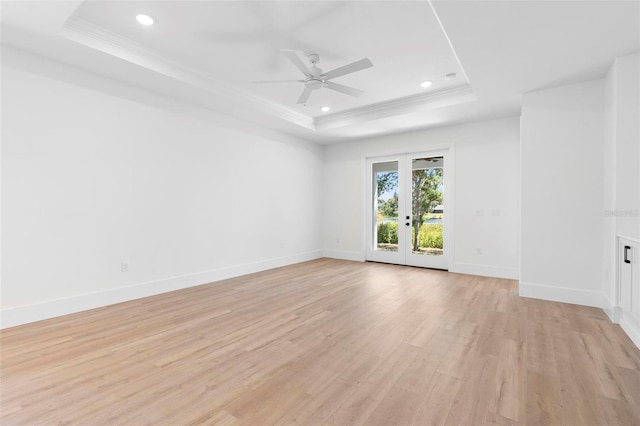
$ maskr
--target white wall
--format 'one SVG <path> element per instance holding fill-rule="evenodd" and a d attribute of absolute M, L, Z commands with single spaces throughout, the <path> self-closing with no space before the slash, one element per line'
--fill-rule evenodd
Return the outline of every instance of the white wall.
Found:
<path fill-rule="evenodd" d="M 325 150 L 324 199 L 324 244 L 326 256 L 358 260 L 364 260 L 363 166 L 365 158 L 388 154 L 418 152 L 432 149 L 451 148 L 455 150 L 455 182 L 454 251 L 450 270 L 481 275 L 518 278 L 519 214 L 518 205 L 519 171 L 519 117 L 509 118 L 348 142 L 327 146 Z M 476 248 L 482 248 L 482 255 L 477 255 Z M 475 215 L 478 210 L 483 210 L 483 216 Z"/>
<path fill-rule="evenodd" d="M 603 244 L 604 250 L 604 264 L 603 291 L 606 298 L 606 308 L 611 317 L 615 316 L 611 309 L 616 303 L 617 264 L 616 251 L 617 245 L 616 238 L 618 234 L 640 237 L 640 70 L 640 54 L 636 53 L 616 59 L 605 79 L 605 95 L 604 174 L 604 201 L 605 215 Z"/>
<path fill-rule="evenodd" d="M 621 233 L 640 235 L 640 165 L 638 161 L 640 154 L 640 55 L 637 53 L 619 58 L 615 61 L 616 100 L 615 115 L 616 167 L 616 207 L 619 214 L 616 215 L 617 231 Z"/>
<path fill-rule="evenodd" d="M 2 70 L 2 318 L 4 327 L 319 257 L 321 253 L 321 225 L 322 147 L 258 129 L 233 127 L 228 118 L 206 113 L 187 113 L 189 107 L 175 103 L 174 110 L 156 107 L 147 102 L 139 102 L 108 94 L 128 92 L 135 99 L 134 89 L 35 57 L 17 55 L 13 60 L 5 54 Z M 97 91 L 46 76 L 49 70 L 68 81 L 78 79 Z M 129 272 L 121 272 L 121 262 L 128 262 Z"/>
<path fill-rule="evenodd" d="M 603 188 L 604 82 L 599 80 L 528 93 L 523 96 L 521 138 L 521 244 L 520 295 L 593 306 L 602 306 L 601 280 L 603 252 L 602 245 L 603 213 L 604 209 Z"/>

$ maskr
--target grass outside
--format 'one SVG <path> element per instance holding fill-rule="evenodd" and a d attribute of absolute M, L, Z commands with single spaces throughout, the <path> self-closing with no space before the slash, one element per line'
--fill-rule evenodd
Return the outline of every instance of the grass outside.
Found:
<path fill-rule="evenodd" d="M 441 254 L 443 247 L 443 224 L 423 223 L 419 230 L 418 239 L 418 250 L 414 250 L 415 253 Z M 383 222 L 378 224 L 377 234 L 378 238 L 377 243 L 378 250 L 391 251 L 397 251 L 398 237 L 398 222 Z M 412 241 L 414 236 L 412 229 Z"/>

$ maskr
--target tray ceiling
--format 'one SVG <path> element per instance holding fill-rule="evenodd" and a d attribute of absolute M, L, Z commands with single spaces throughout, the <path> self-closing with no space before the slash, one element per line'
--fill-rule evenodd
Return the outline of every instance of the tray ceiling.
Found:
<path fill-rule="evenodd" d="M 111 1 L 3 2 L 3 43 L 49 56 L 149 90 L 160 92 L 291 134 L 320 142 L 327 142 L 504 115 L 518 115 L 520 94 L 559 82 L 601 77 L 615 56 L 638 50 L 638 2 L 605 1 L 543 2 L 493 2 L 397 1 Z M 309 52 L 320 55 L 319 67 L 326 71 L 368 57 L 375 66 L 332 80 L 365 92 L 357 98 L 323 88 L 314 92 L 304 106 L 295 104 L 303 88 L 303 83 L 253 84 L 256 80 L 302 79 L 304 75 L 286 59 L 279 49 L 293 49 L 304 61 Z M 154 18 L 153 26 L 141 26 L 134 17 L 142 13 Z M 426 79 L 434 83 L 426 89 L 420 85 Z"/>

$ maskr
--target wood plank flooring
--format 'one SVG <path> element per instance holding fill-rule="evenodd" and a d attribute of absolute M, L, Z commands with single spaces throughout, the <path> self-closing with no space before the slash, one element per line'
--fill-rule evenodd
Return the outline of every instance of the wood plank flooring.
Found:
<path fill-rule="evenodd" d="M 0 421 L 1 425 L 63 424 L 179 425 L 196 424 L 235 425 L 474 425 L 495 424 L 640 425 L 640 353 L 627 336 L 598 309 L 518 297 L 517 282 L 390 265 L 321 259 L 313 261 L 13 328 L 1 332 Z"/>

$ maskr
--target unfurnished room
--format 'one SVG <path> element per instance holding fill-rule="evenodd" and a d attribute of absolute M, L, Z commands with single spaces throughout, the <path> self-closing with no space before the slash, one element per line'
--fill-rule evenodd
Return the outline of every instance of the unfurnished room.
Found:
<path fill-rule="evenodd" d="M 640 0 L 404 1 L 0 0 L 0 173 L 0 425 L 464 425 L 640 425 Z"/>

